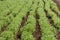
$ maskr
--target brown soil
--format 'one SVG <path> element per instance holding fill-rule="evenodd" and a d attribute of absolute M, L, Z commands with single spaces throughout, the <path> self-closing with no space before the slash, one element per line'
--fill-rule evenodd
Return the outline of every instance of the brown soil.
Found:
<path fill-rule="evenodd" d="M 54 21 L 52 20 L 51 16 L 48 15 L 46 10 L 45 9 L 46 17 L 47 17 L 49 22 L 51 25 L 52 26 L 56 29 L 56 35 L 55 35 L 57 40 L 60 40 L 60 32 L 58 30 L 59 28 L 55 26 L 57 25 L 54 25 Z"/>
<path fill-rule="evenodd" d="M 55 27 L 56 29 L 60 29 L 54 25 L 54 21 L 53 21 L 51 16 L 49 16 L 47 10 L 44 9 L 46 15 L 46 17 L 47 17 L 49 22 L 51 26 Z M 57 12 L 56 12 L 52 9 L 50 10 L 54 11 L 57 15 L 58 16 L 59 16 Z M 44 4 L 44 8 L 45 8 L 45 2 L 43 0 Z M 51 9 L 51 6 L 50 7 Z"/>
<path fill-rule="evenodd" d="M 20 26 L 18 31 L 16 35 L 16 40 L 21 40 L 21 35 L 20 28 L 24 26 L 25 22 L 26 22 L 29 15 L 29 13 L 28 11 L 25 17 L 23 17 L 21 24 L 21 26 Z"/>
<path fill-rule="evenodd" d="M 51 25 L 52 26 L 56 28 L 56 29 L 60 29 L 59 28 L 55 26 L 54 21 L 53 21 L 51 16 L 49 16 L 46 10 L 44 10 L 47 18 L 48 18 L 48 20 Z"/>
<path fill-rule="evenodd" d="M 1 33 L 6 30 L 9 25 L 10 25 L 13 20 L 12 20 L 9 22 L 5 25 L 4 25 L 0 31 L 0 33 Z M 8 12 L 6 16 L 10 15 L 12 12 L 11 10 L 10 12 Z M 15 19 L 15 17 L 18 15 L 13 15 Z M 18 12 L 20 12 L 19 10 Z"/>
<path fill-rule="evenodd" d="M 10 21 L 8 24 L 4 25 L 0 31 L 0 33 L 1 33 L 6 30 L 6 29 L 10 23 Z"/>
<path fill-rule="evenodd" d="M 27 22 L 28 17 L 30 14 L 28 13 L 32 10 L 29 10 L 26 15 L 26 16 L 22 18 L 22 21 L 19 29 L 16 35 L 16 40 L 21 40 L 21 35 L 20 28 L 22 28 L 25 24 L 26 20 Z M 31 3 L 34 4 L 34 2 Z M 31 6 L 32 6 L 32 5 L 31 4 Z M 30 8 L 31 8 L 31 7 L 30 6 Z"/>
<path fill-rule="evenodd" d="M 60 10 L 60 0 L 53 0 L 57 5 L 59 8 Z"/>
<path fill-rule="evenodd" d="M 54 10 L 50 7 L 51 9 L 57 16 L 58 17 L 60 18 L 60 14 L 59 14 Z"/>
<path fill-rule="evenodd" d="M 29 13 L 28 11 L 25 17 L 24 16 L 21 23 L 21 27 L 23 27 L 25 23 L 26 22 L 29 15 Z"/>
<path fill-rule="evenodd" d="M 57 40 L 60 40 L 60 32 L 58 31 L 57 30 L 56 35 Z M 60 10 L 60 0 L 54 0 L 54 2 L 56 2 Z"/>
<path fill-rule="evenodd" d="M 19 26 L 18 32 L 16 34 L 16 39 L 14 40 L 21 40 L 21 36 L 20 33 L 21 35 L 20 28 Z"/>
<path fill-rule="evenodd" d="M 58 31 L 57 30 L 56 35 L 57 40 L 60 40 L 60 32 Z"/>
<path fill-rule="evenodd" d="M 35 39 L 36 40 L 41 40 L 41 31 L 39 30 L 41 30 L 38 19 L 39 19 L 39 15 L 36 13 L 35 17 L 36 19 L 36 27 L 34 32 L 33 35 Z"/>

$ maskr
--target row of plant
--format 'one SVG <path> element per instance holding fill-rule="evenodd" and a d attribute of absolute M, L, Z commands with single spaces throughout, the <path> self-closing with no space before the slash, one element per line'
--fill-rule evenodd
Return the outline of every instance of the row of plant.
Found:
<path fill-rule="evenodd" d="M 4 16 L 4 15 L 8 14 L 8 12 L 12 11 L 12 10 L 15 6 L 16 8 L 17 3 L 16 5 L 17 1 L 16 3 L 12 1 L 6 1 L 6 0 L 0 3 L 0 5 L 1 9 L 0 7 L 0 12 L 1 10 L 0 14 L 1 12 L 0 16 Z M 13 8 L 12 8 L 12 7 L 13 7 Z"/>
<path fill-rule="evenodd" d="M 13 13 L 13 14 L 17 14 L 18 11 L 19 11 L 19 9 L 21 9 L 21 6 L 23 6 L 23 4 L 25 4 L 25 2 L 20 0 L 20 3 L 14 1 L 14 2 L 12 2 L 10 1 L 10 2 L 8 1 L 8 2 L 5 1 L 5 4 L 3 4 L 1 3 L 1 7 L 3 7 L 3 9 L 0 9 L 3 10 L 0 12 L 1 14 L 0 14 L 0 18 L 3 15 L 3 17 L 4 17 L 8 15 L 6 13 L 8 13 L 9 14 L 10 13 L 10 14 Z M 7 6 L 9 6 L 12 7 L 13 4 L 13 8 L 11 8 L 9 9 Z M 4 5 L 7 5 L 5 10 L 4 9 L 5 6 Z M 7 12 L 8 10 L 9 12 Z M 8 2 L 9 2 L 9 3 Z M 23 3 L 24 2 L 24 3 Z M 11 3 L 12 3 L 12 4 Z M 7 9 L 7 10 L 6 9 Z M 1 12 L 2 12 L 2 13 Z"/>
<path fill-rule="evenodd" d="M 34 4 L 31 5 L 33 6 L 29 9 L 30 11 L 29 10 L 30 14 L 29 12 L 30 16 L 29 14 L 27 21 L 23 27 L 21 29 L 20 27 L 21 33 L 21 40 L 35 40 L 34 36 L 33 38 L 33 33 L 35 30 L 36 23 L 35 16 L 35 11 L 37 7 L 38 1 L 36 0 L 34 0 Z"/>
<path fill-rule="evenodd" d="M 21 12 L 17 15 L 17 17 L 15 18 L 15 20 L 13 19 L 13 22 L 9 25 L 9 27 L 7 28 L 7 30 L 10 30 L 13 29 L 12 31 L 14 31 L 13 33 L 16 34 L 15 32 L 17 31 L 14 31 L 14 27 L 17 27 L 17 28 L 15 28 L 17 30 L 18 27 L 18 23 L 19 23 L 19 25 L 21 25 L 22 18 L 26 15 L 27 11 L 28 11 L 32 3 L 32 1 L 29 1 L 22 9 Z M 17 19 L 18 21 L 16 21 Z M 30 4 L 28 5 L 28 4 Z M 14 24 L 14 23 L 16 23 Z M 13 25 L 14 24 L 14 26 Z M 15 25 L 15 24 L 17 24 Z M 10 29 L 10 28 L 12 28 Z M 19 19 L 19 20 L 18 19 Z M 15 21 L 16 21 L 16 22 Z M 20 22 L 19 21 L 20 21 Z M 11 27 L 12 26 L 12 27 Z"/>
<path fill-rule="evenodd" d="M 27 22 L 26 22 L 25 26 L 23 28 L 21 28 L 21 40 L 34 40 L 34 38 L 32 34 L 34 32 L 36 23 L 35 23 L 35 19 L 33 15 L 29 15 Z M 32 18 L 30 19 L 30 18 Z M 31 20 L 31 19 L 33 19 Z M 33 21 L 32 21 L 33 20 Z"/>
<path fill-rule="evenodd" d="M 41 38 L 41 40 L 57 40 L 55 37 L 55 31 L 56 31 L 54 27 L 50 25 L 50 24 L 47 18 L 46 17 L 44 10 L 44 4 L 43 0 L 39 0 L 38 10 L 39 18 L 40 18 L 39 21 L 40 26 L 42 35 Z M 48 5 L 49 5 L 49 4 L 48 3 Z M 47 7 L 48 7 L 48 6 L 47 5 Z"/>
<path fill-rule="evenodd" d="M 50 4 L 52 9 L 58 13 L 60 16 L 60 11 L 57 4 L 52 0 L 50 0 Z"/>
<path fill-rule="evenodd" d="M 58 7 L 57 3 L 54 2 L 54 0 L 45 0 L 47 1 L 43 0 L 46 1 L 44 2 L 49 1 L 51 9 L 58 13 L 60 16 L 60 11 Z"/>
<path fill-rule="evenodd" d="M 22 8 L 21 12 L 15 17 L 11 23 L 4 32 L 1 33 L 0 38 L 2 40 L 14 40 L 15 38 L 15 36 L 21 24 L 22 19 L 26 14 L 32 3 L 32 1 L 28 1 L 26 5 Z M 29 5 L 28 6 L 28 4 L 29 4 Z"/>
<path fill-rule="evenodd" d="M 7 1 L 9 0 L 5 1 L 4 0 L 4 4 L 2 1 L 1 6 L 2 8 L 0 10 L 1 10 L 0 15 L 0 20 L 4 19 L 6 17 L 10 18 L 8 17 L 12 18 L 10 16 L 13 15 L 14 16 L 18 14 L 19 11 L 20 13 L 20 11 L 25 4 L 25 3 L 27 3 L 22 0 L 18 1 L 18 0 L 13 1 L 11 0 Z M 16 2 L 15 3 L 15 1 L 16 1 Z M 7 8 L 7 6 L 8 6 L 8 7 Z M 6 11 L 6 9 L 7 9 L 7 10 Z M 11 15 L 9 15 L 9 14 L 10 14 Z"/>
<path fill-rule="evenodd" d="M 14 19 L 17 14 L 18 16 L 18 14 L 21 10 L 24 5 L 25 4 L 27 3 L 25 1 L 24 4 L 19 3 L 22 4 L 15 7 L 17 8 L 13 9 L 11 13 L 5 17 L 4 16 L 0 16 L 0 31 L 4 26 L 5 24 L 5 26 L 9 24 L 7 23 L 9 23 Z M 2 14 L 4 14 L 3 12 Z"/>
<path fill-rule="evenodd" d="M 60 18 L 56 17 L 58 16 L 50 9 L 51 4 L 50 6 L 50 1 L 46 1 L 45 4 L 45 9 L 50 17 L 51 17 L 54 22 L 55 26 L 59 28 L 60 31 Z"/>

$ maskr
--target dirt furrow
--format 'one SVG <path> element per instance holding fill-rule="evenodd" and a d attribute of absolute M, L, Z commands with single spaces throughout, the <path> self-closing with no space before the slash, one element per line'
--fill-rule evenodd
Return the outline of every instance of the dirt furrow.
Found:
<path fill-rule="evenodd" d="M 60 40 L 60 33 L 58 29 L 60 29 L 54 25 L 54 22 L 50 16 L 48 15 L 46 10 L 45 9 L 46 17 L 47 17 L 49 22 L 51 25 L 52 26 L 56 29 L 56 35 L 55 35 L 57 39 L 58 40 Z"/>
<path fill-rule="evenodd" d="M 36 40 L 41 40 L 41 31 L 39 30 L 41 30 L 38 19 L 39 19 L 39 15 L 37 13 L 35 17 L 36 19 L 36 27 L 34 32 L 33 35 L 35 39 Z"/>
<path fill-rule="evenodd" d="M 26 16 L 22 18 L 22 21 L 19 29 L 18 30 L 17 34 L 16 35 L 16 40 L 21 40 L 21 35 L 20 28 L 22 28 L 27 20 L 29 15 L 29 12 L 27 12 Z"/>
<path fill-rule="evenodd" d="M 34 31 L 33 35 L 35 39 L 36 40 L 41 40 L 41 29 L 39 23 L 38 19 L 39 21 L 39 16 L 37 12 L 38 6 L 35 11 L 35 15 L 36 23 L 35 31 Z M 38 1 L 37 7 L 39 4 L 39 0 Z"/>
<path fill-rule="evenodd" d="M 9 22 L 4 25 L 3 26 L 0 32 L 1 33 L 6 30 L 9 25 L 10 25 L 13 20 L 14 19 L 10 20 L 10 22 Z M 13 15 L 15 19 L 15 17 L 18 15 Z M 20 12 L 19 10 L 18 14 Z M 9 12 L 9 14 L 10 14 L 10 13 Z"/>
<path fill-rule="evenodd" d="M 47 17 L 50 24 L 52 26 L 56 29 L 56 35 L 55 36 L 57 40 L 60 40 L 60 32 L 57 30 L 60 28 L 56 27 L 57 26 L 53 23 L 55 22 L 53 21 L 51 16 L 49 16 L 47 11 L 44 9 L 46 16 Z M 53 10 L 51 11 L 54 11 L 57 15 L 58 16 L 59 16 L 58 13 Z M 45 7 L 45 3 L 44 1 L 44 5 Z"/>
<path fill-rule="evenodd" d="M 57 16 L 58 17 L 60 18 L 60 17 L 59 13 L 58 13 L 50 7 L 50 8 Z"/>
<path fill-rule="evenodd" d="M 48 18 L 48 20 L 51 26 L 55 27 L 56 29 L 60 29 L 59 28 L 55 26 L 54 21 L 53 21 L 51 16 L 49 16 L 46 10 L 44 10 L 47 18 Z"/>
<path fill-rule="evenodd" d="M 60 0 L 53 0 L 57 5 L 59 8 L 60 10 Z"/>
<path fill-rule="evenodd" d="M 56 36 L 57 40 L 60 40 L 60 33 L 57 29 Z"/>

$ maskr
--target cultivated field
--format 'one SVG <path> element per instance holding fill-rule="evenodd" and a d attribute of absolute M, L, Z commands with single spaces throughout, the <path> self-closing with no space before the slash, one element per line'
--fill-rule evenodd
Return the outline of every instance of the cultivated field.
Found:
<path fill-rule="evenodd" d="M 59 4 L 60 1 L 58 0 L 0 0 L 0 40 L 60 40 L 60 2 Z"/>

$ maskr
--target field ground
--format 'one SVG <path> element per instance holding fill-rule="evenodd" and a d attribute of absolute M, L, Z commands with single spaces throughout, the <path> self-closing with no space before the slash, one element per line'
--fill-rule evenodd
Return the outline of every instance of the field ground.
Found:
<path fill-rule="evenodd" d="M 60 1 L 58 0 L 0 0 L 0 40 L 60 40 Z"/>

